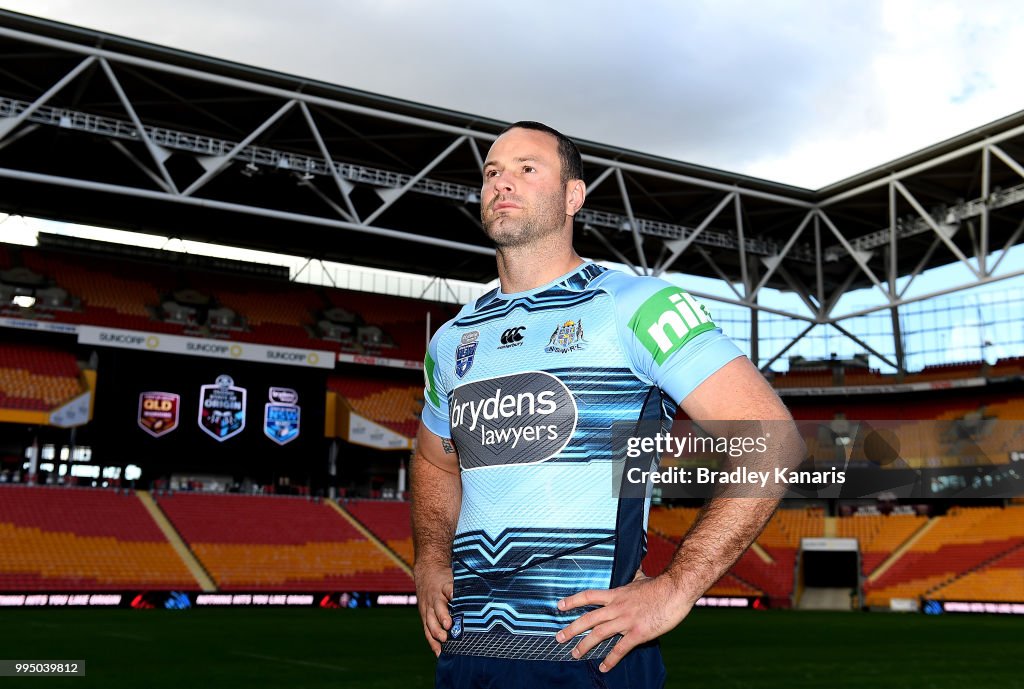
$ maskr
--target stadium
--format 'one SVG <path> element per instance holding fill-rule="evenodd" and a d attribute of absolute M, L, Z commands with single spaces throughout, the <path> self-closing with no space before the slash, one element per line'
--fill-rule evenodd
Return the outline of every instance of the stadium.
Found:
<path fill-rule="evenodd" d="M 423 401 L 423 352 L 428 336 L 494 283 L 494 254 L 479 225 L 481 155 L 506 124 L 0 10 L 0 512 L 0 659 L 79 661 L 94 686 L 432 687 L 434 666 L 416 612 L 407 471 Z M 576 249 L 590 259 L 674 280 L 710 305 L 721 328 L 742 347 L 786 402 L 809 452 L 785 501 L 753 545 L 662 643 L 671 686 L 1022 686 L 1019 644 L 1024 603 L 1024 298 L 1019 246 L 1024 235 L 1024 113 L 1017 113 L 819 190 L 810 190 L 582 140 L 588 199 L 577 226 Z M 662 573 L 701 509 L 700 494 L 656 490 L 647 532 L 646 574 Z M 121 231 L 116 242 L 60 232 L 58 222 Z M 14 218 L 48 222 L 29 243 L 11 241 Z M 807 476 L 843 472 L 843 485 L 809 487 Z"/>

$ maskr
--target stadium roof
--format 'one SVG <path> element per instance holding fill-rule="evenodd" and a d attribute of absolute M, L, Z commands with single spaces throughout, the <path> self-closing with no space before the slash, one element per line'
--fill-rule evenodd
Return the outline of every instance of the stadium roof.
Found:
<path fill-rule="evenodd" d="M 479 227 L 480 158 L 504 123 L 0 10 L 0 209 L 7 212 L 459 279 L 486 281 L 496 276 L 493 254 Z M 998 279 L 988 255 L 1021 241 L 1024 162 L 1024 113 L 1019 113 L 816 191 L 581 140 L 589 195 L 578 222 L 577 249 L 587 257 L 624 262 L 646 272 L 674 271 L 720 278 L 739 285 L 734 303 L 771 312 L 756 301 L 761 286 L 790 290 L 801 296 L 811 315 L 775 311 L 813 323 L 835 323 L 831 308 L 848 289 L 876 284 L 893 309 L 906 301 L 895 287 L 896 277 L 961 260 L 981 283 Z"/>

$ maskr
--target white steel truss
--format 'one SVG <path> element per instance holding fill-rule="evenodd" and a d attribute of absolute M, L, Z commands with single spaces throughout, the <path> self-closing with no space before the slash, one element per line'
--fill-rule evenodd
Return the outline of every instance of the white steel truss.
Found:
<path fill-rule="evenodd" d="M 1023 124 L 962 145 L 840 192 L 827 187 L 813 196 L 769 191 L 739 179 L 733 182 L 590 154 L 583 161 L 596 172 L 589 184 L 590 193 L 614 180 L 623 212 L 583 209 L 578 215 L 585 232 L 637 273 L 660 275 L 671 269 L 684 254 L 697 257 L 729 286 L 736 299 L 692 292 L 697 296 L 806 322 L 806 328 L 761 366 L 766 369 L 816 326 L 830 326 L 902 372 L 905 368 L 898 310 L 902 305 L 1018 276 L 1024 271 L 998 272 L 1003 257 L 989 264 L 992 251 L 991 213 L 1024 202 L 1024 183 L 993 189 L 991 182 L 993 160 L 1024 179 L 1024 165 L 1010 154 L 1007 144 L 1024 136 Z M 0 178 L 164 201 L 321 226 L 482 255 L 494 254 L 491 248 L 396 229 L 379 224 L 385 213 L 412 193 L 452 201 L 469 218 L 480 201 L 479 187 L 430 177 L 431 172 L 464 146 L 482 168 L 481 147 L 494 139 L 495 133 L 287 88 L 0 26 L 0 36 L 82 58 L 31 102 L 0 96 L 0 149 L 46 126 L 103 138 L 144 175 L 133 186 L 0 166 Z M 136 68 L 252 93 L 276 103 L 278 109 L 237 141 L 145 123 L 118 75 L 125 68 Z M 373 118 L 446 138 L 431 160 L 413 174 L 349 162 L 327 144 L 312 108 Z M 331 212 L 317 215 L 203 196 L 210 182 L 233 165 L 289 171 L 300 184 L 318 176 L 332 179 L 336 197 L 306 183 Z M 981 156 L 977 197 L 966 200 L 951 198 L 937 208 L 927 209 L 910 183 L 919 175 L 972 154 Z M 647 180 L 682 190 L 699 190 L 716 199 L 696 224 L 644 217 L 636 212 L 635 195 Z M 48 105 L 55 95 L 98 66 L 125 113 L 124 119 Z M 906 291 L 938 252 L 947 251 L 974 276 L 968 282 L 910 298 Z M 836 210 L 849 201 L 883 189 L 888 193 L 888 225 L 868 232 L 848 230 Z M 891 311 L 896 360 L 889 360 L 841 325 L 844 320 L 884 310 Z M 258 144 L 261 136 L 292 111 L 299 111 L 319 155 L 301 154 Z M 846 289 L 865 278 L 881 294 L 882 304 L 839 315 L 833 312 Z M 795 212 L 785 240 L 778 241 L 778 226 L 766 237 L 748 210 L 759 203 Z M 779 280 L 801 298 L 806 314 L 769 307 L 759 300 L 760 291 Z M 900 241 L 930 234 L 933 239 L 898 291 Z M 188 153 L 201 165 L 202 173 L 181 189 L 164 163 L 172 153 Z M 374 189 L 380 204 L 361 215 L 350 198 L 357 185 Z M 1004 251 L 1022 240 L 1023 217 L 1001 247 Z M 956 241 L 961 232 L 970 237 L 972 257 Z M 845 278 L 825 274 L 829 264 L 841 264 Z M 737 258 L 732 274 L 723 267 L 723 255 Z M 141 144 L 149 156 L 130 151 L 127 142 Z M 632 249 L 624 249 L 618 237 L 628 235 Z M 757 339 L 757 319 L 752 317 L 752 339 Z M 755 363 L 760 348 L 752 341 Z"/>

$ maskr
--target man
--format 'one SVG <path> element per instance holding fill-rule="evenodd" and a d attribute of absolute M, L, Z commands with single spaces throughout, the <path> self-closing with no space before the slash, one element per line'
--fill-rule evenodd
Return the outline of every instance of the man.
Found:
<path fill-rule="evenodd" d="M 483 170 L 480 219 L 496 249 L 500 287 L 468 305 L 433 336 L 425 360 L 425 401 L 412 475 L 416 586 L 425 637 L 438 658 L 437 687 L 662 686 L 665 676 L 656 638 L 679 624 L 697 600 L 747 549 L 775 508 L 777 499 L 720 498 L 710 501 L 664 575 L 646 579 L 639 570 L 646 545 L 647 499 L 619 500 L 612 489 L 612 424 L 671 418 L 679 406 L 692 420 L 792 420 L 757 370 L 717 328 L 705 308 L 680 289 L 656 278 L 630 276 L 583 261 L 572 248 L 572 222 L 585 200 L 582 164 L 576 145 L 557 131 L 536 122 L 519 122 L 506 129 L 491 146 Z"/>

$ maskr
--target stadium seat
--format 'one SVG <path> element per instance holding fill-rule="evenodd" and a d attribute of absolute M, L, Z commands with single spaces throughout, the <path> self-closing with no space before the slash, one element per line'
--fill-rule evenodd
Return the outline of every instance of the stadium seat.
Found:
<path fill-rule="evenodd" d="M 347 500 L 343 507 L 386 544 L 408 564 L 412 566 L 414 558 L 412 535 L 410 503 L 403 501 L 377 500 Z"/>
<path fill-rule="evenodd" d="M 129 588 L 197 589 L 198 585 L 135 494 L 99 489 L 0 485 L 0 590 L 119 590 Z"/>
<path fill-rule="evenodd" d="M 157 497 L 158 503 L 221 590 L 355 590 L 389 592 L 410 592 L 415 589 L 410 576 L 374 544 L 368 540 L 328 505 L 303 498 L 177 493 Z"/>

